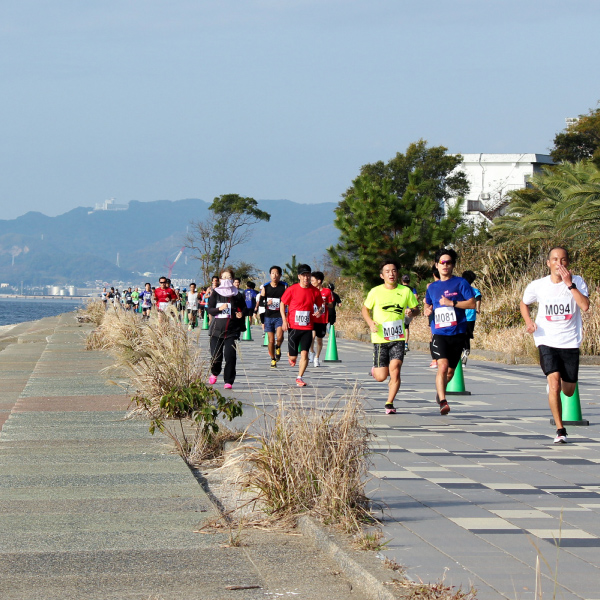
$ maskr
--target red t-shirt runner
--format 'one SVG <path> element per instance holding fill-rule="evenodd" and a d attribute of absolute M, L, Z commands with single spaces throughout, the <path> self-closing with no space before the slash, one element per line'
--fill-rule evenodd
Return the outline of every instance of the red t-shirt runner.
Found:
<path fill-rule="evenodd" d="M 325 309 L 324 314 L 314 319 L 314 323 L 327 324 L 328 322 L 328 310 L 326 305 L 333 302 L 333 298 L 331 290 L 328 288 L 324 288 L 320 290 L 320 293 L 323 301 L 323 305 L 325 305 Z"/>
<path fill-rule="evenodd" d="M 168 304 L 172 300 L 176 300 L 177 296 L 175 291 L 171 288 L 155 288 L 155 295 L 157 306 L 159 310 L 164 310 Z"/>
<path fill-rule="evenodd" d="M 307 288 L 303 288 L 297 283 L 287 288 L 281 299 L 281 303 L 288 306 L 288 325 L 290 329 L 308 330 L 312 330 L 312 325 L 316 320 L 313 314 L 315 311 L 315 304 L 319 309 L 323 304 L 323 300 L 320 291 L 312 285 Z"/>

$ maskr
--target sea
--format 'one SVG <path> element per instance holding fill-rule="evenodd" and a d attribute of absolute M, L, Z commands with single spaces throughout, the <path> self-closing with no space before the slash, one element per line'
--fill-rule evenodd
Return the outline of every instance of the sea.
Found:
<path fill-rule="evenodd" d="M 44 298 L 26 297 L 24 298 L 0 298 L 0 326 L 15 324 L 58 315 L 67 312 L 73 311 L 84 305 L 85 300 L 78 298 L 63 297 L 49 298 Z"/>

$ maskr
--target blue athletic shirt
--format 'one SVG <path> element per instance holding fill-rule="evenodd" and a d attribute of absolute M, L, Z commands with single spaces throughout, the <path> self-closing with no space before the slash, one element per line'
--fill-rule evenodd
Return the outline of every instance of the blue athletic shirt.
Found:
<path fill-rule="evenodd" d="M 253 289 L 249 288 L 244 291 L 244 296 L 247 308 L 249 309 L 254 308 L 256 296 L 258 295 L 258 292 Z"/>
<path fill-rule="evenodd" d="M 472 322 L 476 321 L 477 314 L 476 313 L 476 309 L 467 309 L 465 310 L 466 318 L 467 322 Z M 481 298 L 482 296 L 480 290 L 472 286 L 471 286 L 474 293 L 474 296 L 476 300 Z"/>
<path fill-rule="evenodd" d="M 459 302 L 470 299 L 474 297 L 473 290 L 467 281 L 462 277 L 452 276 L 448 281 L 438 281 L 431 284 L 427 289 L 425 301 L 428 305 L 432 305 L 434 310 L 434 318 L 431 322 L 431 330 L 433 334 L 440 335 L 454 335 L 466 333 L 466 320 L 465 309 L 441 306 L 439 301 L 443 295 L 450 300 Z"/>

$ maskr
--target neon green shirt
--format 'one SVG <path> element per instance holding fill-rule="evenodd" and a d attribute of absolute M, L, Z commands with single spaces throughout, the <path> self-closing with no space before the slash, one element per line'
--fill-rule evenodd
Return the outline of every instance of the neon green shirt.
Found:
<path fill-rule="evenodd" d="M 400 340 L 405 340 L 404 331 L 404 313 L 406 308 L 414 308 L 418 306 L 417 298 L 407 286 L 399 285 L 393 289 L 387 289 L 384 284 L 370 290 L 363 304 L 372 312 L 372 318 L 378 325 L 377 333 L 371 332 L 371 342 L 376 343 L 388 343 Z"/>

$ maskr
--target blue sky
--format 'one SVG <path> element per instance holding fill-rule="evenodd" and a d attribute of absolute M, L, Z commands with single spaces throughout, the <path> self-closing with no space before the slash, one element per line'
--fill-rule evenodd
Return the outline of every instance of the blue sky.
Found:
<path fill-rule="evenodd" d="M 79 0 L 3 0 L 0 4 L 0 77 L 2 82 L 0 140 L 0 219 L 12 218 L 34 209 L 50 216 L 115 197 L 119 202 L 198 197 L 209 200 L 220 194 L 238 193 L 260 199 L 287 199 L 304 203 L 337 201 L 364 163 L 388 159 L 421 137 L 452 152 L 547 152 L 555 133 L 564 127 L 564 118 L 586 112 L 600 100 L 599 45 L 600 6 L 597 0 L 368 0 L 144 0 L 83 2 Z"/>

